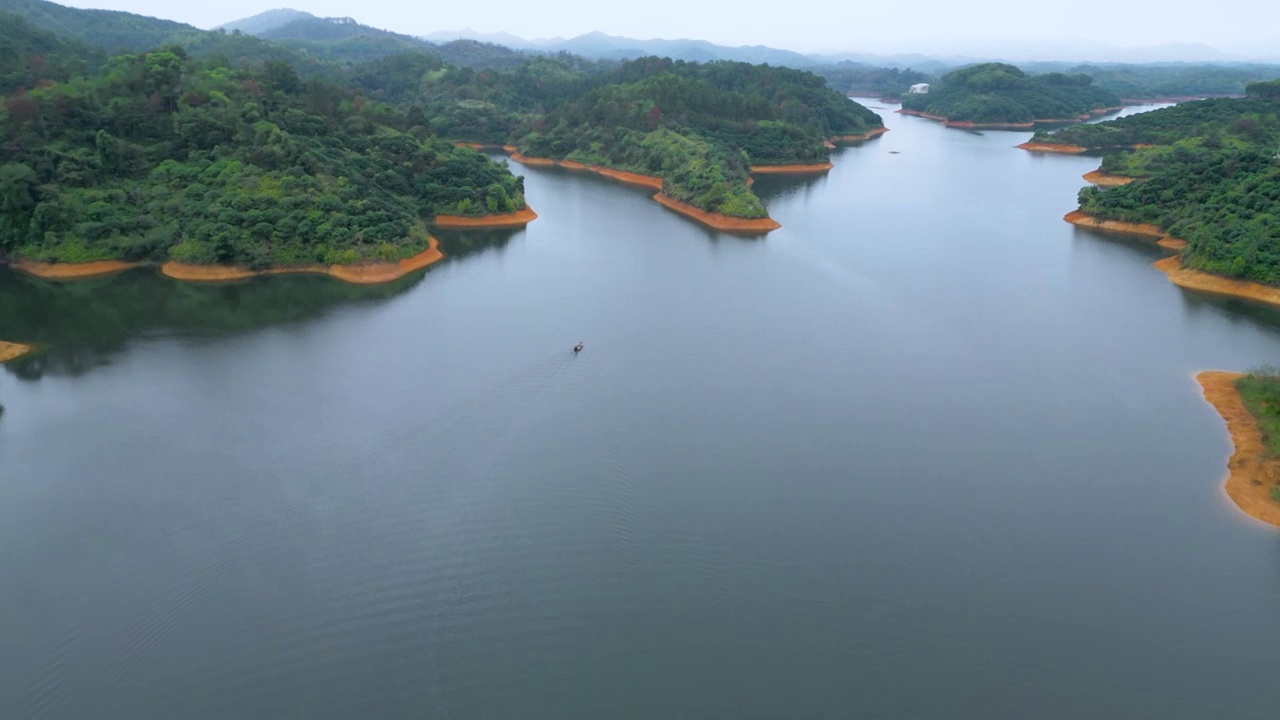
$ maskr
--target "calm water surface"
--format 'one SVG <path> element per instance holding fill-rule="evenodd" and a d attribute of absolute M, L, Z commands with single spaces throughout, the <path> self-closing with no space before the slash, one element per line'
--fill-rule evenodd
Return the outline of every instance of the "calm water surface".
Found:
<path fill-rule="evenodd" d="M 540 219 L 523 232 L 444 237 L 453 259 L 393 286 L 357 289 L 321 278 L 281 277 L 222 287 L 183 286 L 145 271 L 64 286 L 0 272 L 0 338 L 47 343 L 47 351 L 0 374 L 0 629 L 0 716 L 7 718 L 1207 718 L 1273 718 L 1280 703 L 1280 534 L 1237 513 L 1220 489 L 1229 439 L 1191 376 L 1202 368 L 1241 369 L 1280 357 L 1280 315 L 1182 292 L 1151 267 L 1156 249 L 1087 233 L 1060 221 L 1097 158 L 1039 156 L 1012 149 L 1027 133 L 966 133 L 882 110 L 892 133 L 837 155 L 831 174 L 810 180 L 761 178 L 758 187 L 783 229 L 757 239 L 715 234 L 661 208 L 640 191 L 559 170 L 521 169 Z"/>

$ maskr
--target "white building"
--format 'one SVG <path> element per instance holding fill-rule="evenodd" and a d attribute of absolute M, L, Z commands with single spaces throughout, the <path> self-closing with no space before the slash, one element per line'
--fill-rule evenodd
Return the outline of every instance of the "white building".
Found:
<path fill-rule="evenodd" d="M 909 87 L 909 93 L 916 94 L 924 94 L 928 93 L 930 89 L 930 85 L 926 83 L 917 83 Z"/>

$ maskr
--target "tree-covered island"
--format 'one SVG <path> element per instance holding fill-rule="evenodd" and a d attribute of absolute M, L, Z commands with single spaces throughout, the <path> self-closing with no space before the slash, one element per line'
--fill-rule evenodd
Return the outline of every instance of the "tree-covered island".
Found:
<path fill-rule="evenodd" d="M 1014 66 L 1001 63 L 985 63 L 959 69 L 945 75 L 925 93 L 902 95 L 902 112 L 941 120 L 949 126 L 970 128 L 1029 129 L 1040 123 L 1072 122 L 1119 108 L 1123 104 L 1114 93 L 1094 86 L 1090 75 L 1050 72 L 1031 76 Z"/>

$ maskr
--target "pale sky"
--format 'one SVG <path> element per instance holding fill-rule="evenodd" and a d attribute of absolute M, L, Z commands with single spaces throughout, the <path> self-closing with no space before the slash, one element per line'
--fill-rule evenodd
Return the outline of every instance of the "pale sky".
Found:
<path fill-rule="evenodd" d="M 1208 6 L 1201 0 L 1076 0 L 1053 3 L 1033 3 L 1022 0 L 930 0 L 850 3 L 846 0 L 649 0 L 627 3 L 592 0 L 495 0 L 427 3 L 410 0 L 218 0 L 214 2 L 175 2 L 171 0 L 60 0 L 65 5 L 121 10 L 176 20 L 207 28 L 278 7 L 290 7 L 322 16 L 350 16 L 365 24 L 413 35 L 467 27 L 482 32 L 506 31 L 525 38 L 570 37 L 595 30 L 637 38 L 697 38 L 728 45 L 761 44 L 805 52 L 824 51 L 953 53 L 1002 52 L 1013 56 L 1018 47 L 1034 55 L 1098 42 L 1126 46 L 1156 45 L 1170 42 L 1205 43 L 1227 53 L 1248 56 L 1280 54 L 1280 14 L 1270 0 L 1217 0 Z"/>

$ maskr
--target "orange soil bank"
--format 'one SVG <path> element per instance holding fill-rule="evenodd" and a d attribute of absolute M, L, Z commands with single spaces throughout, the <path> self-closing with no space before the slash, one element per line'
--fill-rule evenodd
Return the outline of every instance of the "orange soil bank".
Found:
<path fill-rule="evenodd" d="M 658 191 L 654 199 L 665 207 L 698 221 L 712 228 L 729 232 L 764 233 L 782 226 L 771 218 L 751 219 L 736 218 L 718 213 L 707 212 L 690 205 L 678 201 L 662 193 L 663 183 L 662 178 L 570 161 L 528 157 L 512 151 L 511 159 L 520 163 L 533 166 L 557 166 L 568 169 L 590 172 L 628 184 L 644 187 Z"/>
<path fill-rule="evenodd" d="M 31 346 L 19 343 L 13 343 L 4 341 L 0 341 L 0 364 L 8 362 L 31 352 L 34 348 Z"/>
<path fill-rule="evenodd" d="M 1238 373 L 1220 372 L 1202 372 L 1195 376 L 1202 387 L 1205 398 L 1223 417 L 1233 444 L 1233 453 L 1228 461 L 1225 491 L 1241 511 L 1254 518 L 1275 526 L 1280 526 L 1280 503 L 1270 498 L 1270 489 L 1276 487 L 1275 478 L 1280 477 L 1280 458 L 1268 457 L 1260 429 L 1255 418 L 1246 408 L 1234 382 L 1242 376 Z"/>
<path fill-rule="evenodd" d="M 833 144 L 857 143 L 878 137 L 889 131 L 885 126 L 878 128 L 874 128 L 862 134 L 842 135 L 831 136 L 828 141 Z"/>
<path fill-rule="evenodd" d="M 750 172 L 754 174 L 817 174 L 824 173 L 830 170 L 835 166 L 831 162 L 816 164 L 800 164 L 778 165 L 750 166 Z"/>
<path fill-rule="evenodd" d="M 1166 274 L 1170 281 L 1182 288 L 1208 294 L 1239 298 L 1274 306 L 1280 306 L 1280 288 L 1249 281 L 1234 279 L 1182 266 L 1180 255 L 1176 254 L 1155 262 L 1153 266 Z M 1079 210 L 1064 215 L 1064 220 L 1079 226 L 1152 238 L 1156 238 L 1159 246 L 1177 253 L 1188 244 L 1183 240 L 1169 236 L 1157 225 L 1104 220 L 1090 216 Z"/>
<path fill-rule="evenodd" d="M 1125 185 L 1135 180 L 1137 178 L 1106 173 L 1099 169 L 1087 173 L 1083 175 L 1083 179 L 1092 184 L 1102 187 L 1115 187 Z"/>
<path fill-rule="evenodd" d="M 531 207 L 526 206 L 523 210 L 507 213 L 476 217 L 443 215 L 436 216 L 432 224 L 438 228 L 453 229 L 491 229 L 523 227 L 539 217 Z"/>
<path fill-rule="evenodd" d="M 1079 226 L 1148 237 L 1163 238 L 1167 235 L 1159 226 L 1153 224 L 1135 223 L 1101 219 L 1089 215 L 1080 210 L 1076 210 L 1066 214 L 1063 220 Z"/>
<path fill-rule="evenodd" d="M 764 233 L 782 226 L 771 218 L 749 219 L 731 217 L 718 213 L 707 212 L 687 204 L 678 201 L 662 193 L 658 193 L 653 198 L 665 207 L 676 212 L 687 216 L 715 229 L 734 232 Z"/>
<path fill-rule="evenodd" d="M 1213 295 L 1241 298 L 1273 306 L 1280 306 L 1280 288 L 1221 276 L 1182 266 L 1180 256 L 1175 255 L 1157 261 L 1154 266 L 1166 274 L 1170 281 L 1183 288 Z"/>
<path fill-rule="evenodd" d="M 311 264 L 270 268 L 255 271 L 241 266 L 219 265 L 197 265 L 170 261 L 161 265 L 161 272 L 168 277 L 179 280 L 195 282 L 225 282 L 245 279 L 261 275 L 302 274 L 324 274 L 352 284 L 378 284 L 393 281 L 441 260 L 444 256 L 438 248 L 438 241 L 430 236 L 428 248 L 421 253 L 394 263 L 386 262 L 373 262 L 354 265 L 331 265 Z"/>
<path fill-rule="evenodd" d="M 47 263 L 25 260 L 18 260 L 11 263 L 13 268 L 28 274 L 47 279 L 60 280 L 73 280 L 113 274 L 144 265 L 142 263 L 118 261 L 114 260 L 79 263 Z"/>
<path fill-rule="evenodd" d="M 1089 149 L 1081 146 L 1065 144 L 1049 143 L 1025 142 L 1014 147 L 1035 152 L 1066 154 L 1080 154 L 1085 152 Z"/>

